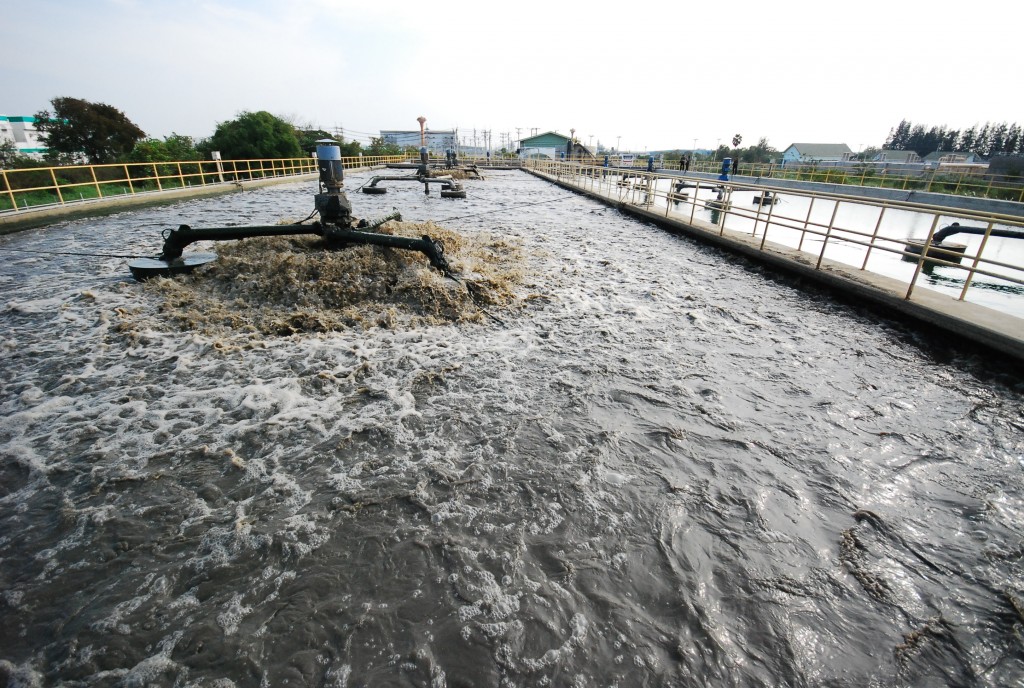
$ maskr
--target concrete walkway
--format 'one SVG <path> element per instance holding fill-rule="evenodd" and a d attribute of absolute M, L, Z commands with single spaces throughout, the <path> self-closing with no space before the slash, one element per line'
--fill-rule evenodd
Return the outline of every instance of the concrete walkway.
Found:
<path fill-rule="evenodd" d="M 878 305 L 919 322 L 923 322 L 962 338 L 1011 356 L 1020 362 L 1024 362 L 1024 320 L 980 305 L 958 300 L 917 284 L 910 299 L 905 298 L 908 283 L 826 259 L 822 261 L 820 269 L 815 267 L 817 259 L 805 252 L 771 242 L 765 242 L 762 249 L 762 238 L 728 229 L 723 230 L 713 224 L 676 213 L 665 214 L 663 208 L 656 212 L 623 202 L 612 196 L 578 187 L 534 170 L 527 170 L 532 174 L 565 188 L 612 205 L 622 211 L 655 223 L 664 228 L 746 256 L 754 260 L 825 286 L 864 301 Z"/>

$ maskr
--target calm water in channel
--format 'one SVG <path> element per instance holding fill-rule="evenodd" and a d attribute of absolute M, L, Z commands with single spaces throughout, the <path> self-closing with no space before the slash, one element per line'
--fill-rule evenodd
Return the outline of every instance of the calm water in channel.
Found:
<path fill-rule="evenodd" d="M 463 234 L 501 232 L 524 246 L 523 308 L 483 323 L 271 337 L 248 349 L 198 334 L 155 328 L 125 332 L 117 314 L 155 308 L 119 259 L 43 255 L 10 250 L 155 254 L 160 230 L 178 225 L 264 224 L 308 214 L 315 183 L 298 184 L 64 224 L 0 239 L 0 333 L 4 373 L 0 380 L 0 673 L 11 686 L 777 686 L 1004 686 L 1024 683 L 1024 466 L 1024 387 L 1003 363 L 802 288 L 735 258 L 670 234 L 513 170 L 468 183 L 466 201 L 424 196 L 419 185 L 394 183 L 384 197 L 350 193 L 358 216 L 379 216 L 395 206 L 410 220 L 434 219 Z"/>

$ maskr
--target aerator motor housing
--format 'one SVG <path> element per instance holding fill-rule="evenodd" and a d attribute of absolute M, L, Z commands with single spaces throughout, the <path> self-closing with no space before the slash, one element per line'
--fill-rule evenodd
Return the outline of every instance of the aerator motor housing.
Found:
<path fill-rule="evenodd" d="M 448 277 L 453 274 L 444 256 L 443 243 L 425 235 L 418 239 L 391 235 L 374 231 L 389 220 L 401 220 L 400 214 L 395 212 L 376 221 L 356 220 L 352 214 L 352 206 L 342 189 L 344 174 L 339 148 L 336 142 L 325 138 L 317 142 L 319 181 L 318 193 L 314 197 L 315 214 L 320 218 L 311 224 L 193 228 L 185 224 L 163 232 L 164 243 L 162 253 L 154 258 L 142 258 L 131 261 L 128 266 L 134 278 L 140 280 L 156 276 L 171 276 L 191 271 L 217 259 L 215 253 L 198 253 L 185 255 L 183 251 L 189 244 L 199 241 L 222 241 L 274 236 L 316 235 L 324 238 L 327 249 L 340 249 L 352 245 L 365 244 L 419 251 L 426 255 L 432 266 Z"/>

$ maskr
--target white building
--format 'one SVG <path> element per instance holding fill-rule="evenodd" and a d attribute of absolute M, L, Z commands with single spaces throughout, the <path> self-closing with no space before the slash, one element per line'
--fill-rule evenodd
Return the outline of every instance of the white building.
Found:
<path fill-rule="evenodd" d="M 874 162 L 905 163 L 903 164 L 919 163 L 923 160 L 915 151 L 883 149 L 873 159 Z"/>
<path fill-rule="evenodd" d="M 0 142 L 14 142 L 19 154 L 41 159 L 46 151 L 45 135 L 36 129 L 34 117 L 18 116 L 8 116 L 0 115 Z"/>
<path fill-rule="evenodd" d="M 793 143 L 783 152 L 783 164 L 796 163 L 837 162 L 850 160 L 853 155 L 852 150 L 845 144 L 797 143 Z"/>
<path fill-rule="evenodd" d="M 454 130 L 437 130 L 425 129 L 425 142 L 429 152 L 443 155 L 447 150 L 456 150 L 456 135 Z M 421 145 L 421 139 L 420 130 L 380 130 L 381 138 L 387 143 L 396 145 L 402 148 L 412 147 L 418 149 Z"/>

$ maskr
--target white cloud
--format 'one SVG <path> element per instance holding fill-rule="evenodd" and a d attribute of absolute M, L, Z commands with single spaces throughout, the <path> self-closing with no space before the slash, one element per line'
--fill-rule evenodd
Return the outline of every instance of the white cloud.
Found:
<path fill-rule="evenodd" d="M 999 14 L 994 0 L 981 0 L 967 7 L 946 2 L 865 2 L 840 6 L 805 1 L 706 3 L 657 2 L 644 4 L 523 1 L 511 4 L 450 0 L 442 4 L 340 0 L 179 0 L 108 0 L 88 3 L 37 0 L 26 13 L 24 3 L 0 0 L 0 59 L 18 68 L 0 70 L 5 114 L 28 114 L 47 106 L 53 96 L 70 95 L 117 106 L 149 133 L 160 136 L 176 131 L 203 137 L 240 111 L 263 109 L 313 123 L 367 132 L 413 126 L 421 113 L 433 128 L 489 129 L 496 133 L 530 128 L 568 130 L 637 150 L 713 144 L 740 132 L 751 143 L 764 135 L 779 149 L 796 140 L 878 145 L 900 119 L 964 128 L 980 121 L 1017 121 L 1021 100 L 998 66 L 1015 63 L 1015 22 L 988 22 L 984 37 L 964 28 Z"/>

